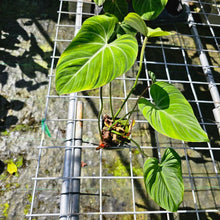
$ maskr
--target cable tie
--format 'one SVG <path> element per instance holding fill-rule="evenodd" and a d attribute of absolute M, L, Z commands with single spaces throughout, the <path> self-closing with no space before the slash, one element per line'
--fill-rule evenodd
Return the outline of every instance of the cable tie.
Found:
<path fill-rule="evenodd" d="M 51 136 L 51 135 L 48 127 L 45 121 L 47 120 L 45 118 L 41 120 L 41 127 L 44 133 L 45 132 L 50 138 Z"/>

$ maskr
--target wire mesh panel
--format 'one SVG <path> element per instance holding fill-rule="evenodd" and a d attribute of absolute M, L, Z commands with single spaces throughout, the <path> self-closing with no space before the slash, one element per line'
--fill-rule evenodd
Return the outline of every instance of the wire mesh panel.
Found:
<path fill-rule="evenodd" d="M 214 0 L 183 2 L 183 10 L 179 16 L 164 15 L 155 21 L 148 24 L 151 28 L 159 26 L 164 30 L 174 33 L 170 36 L 154 38 L 148 41 L 145 51 L 142 71 L 137 87 L 123 109 L 122 115 L 131 111 L 142 91 L 150 85 L 151 81 L 148 75 L 150 71 L 154 72 L 158 81 L 162 80 L 173 84 L 182 92 L 193 108 L 196 116 L 204 130 L 208 133 L 210 143 L 187 143 L 166 137 L 154 131 L 143 116 L 138 112 L 134 113 L 135 125 L 132 131 L 132 138 L 141 145 L 142 150 L 149 155 L 160 159 L 167 147 L 173 147 L 181 157 L 183 177 L 185 189 L 183 202 L 176 213 L 170 213 L 162 209 L 154 203 L 146 192 L 143 180 L 143 169 L 144 159 L 133 144 L 110 150 L 95 150 L 99 143 L 98 119 L 97 118 L 100 107 L 99 89 L 74 94 L 58 96 L 55 90 L 54 80 L 56 63 L 60 55 L 71 41 L 84 20 L 99 11 L 92 2 L 84 1 L 69 1 L 61 0 L 58 12 L 58 18 L 51 69 L 48 92 L 46 99 L 45 116 L 46 122 L 51 132 L 52 138 L 43 134 L 39 147 L 39 159 L 34 180 L 34 187 L 30 214 L 27 216 L 31 219 L 169 219 L 219 219 L 220 195 L 219 158 L 219 115 L 220 57 L 219 53 L 220 29 L 220 13 L 219 2 Z M 112 95 L 114 110 L 118 109 L 134 82 L 139 64 L 138 60 L 131 70 L 112 82 Z M 110 114 L 108 85 L 103 87 L 104 114 Z M 42 172 L 41 160 L 57 161 L 57 167 L 48 167 L 48 173 Z M 50 200 L 45 204 L 43 200 L 45 193 L 51 194 Z M 49 187 L 55 183 L 58 190 L 52 194 Z M 138 34 L 137 38 L 141 49 L 143 40 L 142 36 Z M 147 99 L 152 100 L 148 90 L 144 95 Z M 42 192 L 40 188 L 46 185 L 49 189 Z M 54 151 L 52 158 L 48 158 L 48 152 Z M 75 135 L 82 129 L 82 138 Z M 77 112 L 82 111 L 83 116 L 77 116 Z M 78 122 L 83 122 L 83 127 L 77 125 Z M 83 107 L 78 107 L 78 103 L 83 103 Z M 74 188 L 78 183 L 79 191 Z"/>

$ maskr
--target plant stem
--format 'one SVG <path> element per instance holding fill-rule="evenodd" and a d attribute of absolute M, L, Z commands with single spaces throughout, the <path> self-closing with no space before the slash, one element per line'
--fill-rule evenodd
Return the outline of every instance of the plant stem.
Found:
<path fill-rule="evenodd" d="M 147 88 L 148 90 L 150 86 L 148 86 L 148 87 L 144 89 L 144 90 L 138 98 L 134 106 L 130 112 L 130 113 L 135 112 L 135 109 L 137 105 L 139 100 L 142 96 L 147 90 Z M 129 117 L 128 115 L 127 121 L 129 121 L 131 114 L 129 114 Z"/>
<path fill-rule="evenodd" d="M 110 81 L 109 88 L 109 93 L 110 103 L 110 107 L 113 123 L 115 121 L 114 112 L 113 113 L 112 99 L 112 85 Z"/>
<path fill-rule="evenodd" d="M 145 37 L 143 43 L 141 50 L 140 59 L 139 65 L 139 69 L 137 74 L 135 82 L 132 88 L 126 98 L 123 102 L 121 106 L 118 110 L 116 114 L 114 115 L 115 119 L 121 111 L 128 99 L 133 92 L 137 85 L 138 80 L 142 69 L 142 62 L 144 55 L 144 51 L 146 46 L 147 40 L 149 38 Z"/>
<path fill-rule="evenodd" d="M 150 157 L 148 155 L 144 153 L 139 144 L 130 137 L 128 137 L 116 131 L 112 130 L 111 132 L 118 135 L 123 137 L 129 140 L 134 143 L 137 147 L 139 151 L 143 156 L 148 157 Z"/>
<path fill-rule="evenodd" d="M 137 111 L 138 110 L 133 110 L 129 112 L 122 117 L 116 120 L 115 121 L 111 126 L 109 126 L 108 130 L 112 130 L 111 129 L 114 125 L 122 120 L 128 115 L 131 115 L 132 113 Z M 130 117 L 131 116 L 129 116 L 129 117 Z M 128 120 L 127 119 L 127 121 L 128 121 Z"/>
<path fill-rule="evenodd" d="M 149 156 L 143 152 L 143 151 L 138 143 L 131 138 L 129 138 L 127 139 L 134 143 L 137 147 L 140 153 L 144 156 L 148 158 Z"/>
<path fill-rule="evenodd" d="M 100 87 L 99 91 L 100 95 L 99 93 L 100 97 L 100 105 L 101 103 L 100 110 L 98 116 L 98 126 L 100 138 L 100 140 L 102 140 L 102 136 L 101 127 L 100 120 L 103 108 L 103 102 L 102 91 L 102 87 Z"/>

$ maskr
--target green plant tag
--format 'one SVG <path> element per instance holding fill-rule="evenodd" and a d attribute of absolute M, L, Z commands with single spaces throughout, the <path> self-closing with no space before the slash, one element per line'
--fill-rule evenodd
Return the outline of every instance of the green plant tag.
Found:
<path fill-rule="evenodd" d="M 174 86 L 168 83 L 160 81 L 155 83 L 151 86 L 150 91 L 152 97 L 154 101 L 154 104 L 147 100 L 142 97 L 138 102 L 138 106 L 140 110 L 144 116 L 148 121 L 153 128 L 160 133 L 172 138 L 192 142 L 205 142 L 209 141 L 207 134 L 203 131 L 193 112 L 192 108 L 188 102 L 179 90 Z"/>
<path fill-rule="evenodd" d="M 46 119 L 42 119 L 41 121 L 41 125 L 43 132 L 45 132 L 50 138 L 51 136 L 51 135 L 48 127 L 45 121 L 46 121 Z"/>
<path fill-rule="evenodd" d="M 55 81 L 58 94 L 65 94 L 98 88 L 110 82 L 130 69 L 136 59 L 138 51 L 138 45 L 135 37 L 127 34 L 123 35 L 110 43 L 109 40 L 114 32 L 115 26 L 118 21 L 116 17 L 111 17 L 103 15 L 95 16 L 88 19 L 84 22 L 80 30 L 71 43 L 63 53 L 60 58 L 57 65 Z"/>
<path fill-rule="evenodd" d="M 154 19 L 162 12 L 166 5 L 168 0 L 144 0 L 146 1 L 140 0 L 132 0 L 133 7 L 136 13 L 137 12 L 143 19 L 147 20 L 151 20 Z"/>
<path fill-rule="evenodd" d="M 144 176 L 144 180 L 146 189 L 151 198 L 161 207 L 167 210 L 172 212 L 176 212 L 183 199 L 184 192 L 184 188 L 182 176 L 181 165 L 181 161 L 179 156 L 172 148 L 167 148 L 162 158 L 161 163 L 159 163 L 158 159 L 154 158 L 150 158 L 146 160 L 143 168 Z"/>
<path fill-rule="evenodd" d="M 14 163 L 10 161 L 7 165 L 7 172 L 12 175 L 13 174 L 17 172 L 17 167 Z"/>

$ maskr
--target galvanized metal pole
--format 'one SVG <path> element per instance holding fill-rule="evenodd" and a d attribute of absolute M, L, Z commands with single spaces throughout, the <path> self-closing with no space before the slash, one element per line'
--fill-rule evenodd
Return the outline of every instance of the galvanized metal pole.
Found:
<path fill-rule="evenodd" d="M 74 130 L 74 123 L 75 125 L 74 118 L 75 106 L 76 100 L 74 96 L 75 95 L 70 95 L 69 105 L 68 118 L 66 134 L 66 146 L 65 153 L 64 164 L 63 177 L 66 178 L 70 177 L 71 175 L 71 169 L 73 161 L 72 154 L 72 149 L 70 148 L 72 145 Z M 69 213 L 69 202 L 71 194 L 70 193 L 70 186 L 71 182 L 70 179 L 64 179 L 62 185 L 61 195 L 60 204 L 60 219 L 63 220 L 67 220 L 67 217 Z"/>
<path fill-rule="evenodd" d="M 77 177 L 81 176 L 81 150 L 82 150 L 80 146 L 82 145 L 82 121 L 79 120 L 83 118 L 83 103 L 78 101 L 77 106 L 77 115 L 76 120 L 77 120 L 76 124 L 75 139 L 75 145 L 74 152 L 73 177 Z M 80 179 L 73 179 L 72 187 L 72 203 L 70 203 L 70 212 L 72 213 L 79 213 L 79 209 L 80 189 Z M 72 220 L 77 220 L 79 217 L 79 215 L 77 214 L 75 215 L 73 215 Z"/>
<path fill-rule="evenodd" d="M 202 68 L 207 80 L 210 92 L 211 95 L 214 103 L 215 108 L 213 109 L 213 113 L 215 120 L 216 121 L 219 134 L 220 134 L 220 97 L 219 92 L 214 79 L 207 57 L 203 49 L 202 43 L 198 33 L 197 28 L 195 24 L 194 19 L 187 3 L 185 3 L 185 8 L 187 12 L 188 16 L 188 20 L 189 26 L 192 32 L 199 56 L 200 61 L 202 66 Z"/>
<path fill-rule="evenodd" d="M 74 202 L 75 206 L 73 209 L 72 204 L 73 206 L 72 202 L 75 197 L 73 198 L 72 190 L 74 189 L 75 191 L 79 188 L 79 183 L 72 185 L 74 181 L 73 181 L 67 178 L 71 177 L 75 174 L 79 175 L 80 171 L 78 168 L 81 164 L 81 159 L 77 158 L 79 156 L 75 157 L 74 149 L 70 148 L 74 143 L 74 137 L 75 123 L 74 118 L 76 111 L 76 104 L 77 100 L 75 92 L 69 95 L 68 121 L 67 123 L 66 138 L 66 146 L 64 162 L 64 166 L 63 177 L 68 179 L 64 179 L 62 185 L 60 204 L 60 220 L 74 219 L 78 219 L 78 215 L 71 218 L 67 217 L 73 212 L 71 211 L 75 210 L 78 214 L 79 210 L 79 204 L 76 205 L 76 202 L 79 202 L 79 199 L 78 199 Z M 82 16 L 83 2 L 79 0 L 78 0 L 76 5 L 76 9 L 75 32 L 74 36 L 75 35 L 77 34 L 81 26 L 82 22 Z M 76 155 L 79 155 L 79 151 L 77 151 Z M 79 198 L 79 190 L 78 192 L 78 197 Z M 76 167 L 77 171 L 74 171 Z M 81 156 L 81 151 L 80 154 Z"/>
<path fill-rule="evenodd" d="M 188 20 L 189 26 L 194 37 L 194 40 L 196 45 L 203 71 L 206 77 L 206 78 L 212 99 L 214 103 L 215 108 L 213 109 L 213 113 L 215 120 L 217 124 L 218 133 L 220 134 L 220 97 L 219 92 L 212 73 L 207 57 L 203 49 L 202 43 L 198 33 L 196 25 L 194 21 L 194 19 L 187 3 L 185 3 L 185 7 L 188 14 Z M 208 144 L 209 148 L 209 152 L 212 159 L 214 168 L 219 185 L 220 185 L 220 180 L 213 152 L 210 144 Z"/>

